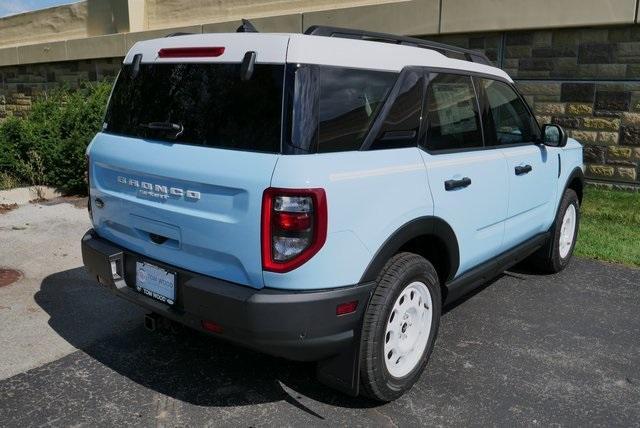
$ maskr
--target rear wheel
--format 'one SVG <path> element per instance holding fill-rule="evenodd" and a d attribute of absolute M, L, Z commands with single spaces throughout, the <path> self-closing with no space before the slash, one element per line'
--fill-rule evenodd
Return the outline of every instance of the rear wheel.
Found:
<path fill-rule="evenodd" d="M 441 295 L 437 274 L 431 263 L 422 257 L 411 253 L 400 253 L 389 260 L 378 277 L 376 289 L 364 316 L 361 353 L 361 381 L 364 394 L 379 401 L 390 401 L 399 397 L 410 388 L 419 378 L 431 353 L 438 329 L 441 307 Z"/>
<path fill-rule="evenodd" d="M 564 269 L 569 263 L 573 254 L 578 234 L 580 215 L 579 204 L 579 200 L 575 191 L 571 189 L 567 189 L 561 201 L 549 242 L 540 250 L 532 256 L 531 261 L 534 267 L 546 273 L 557 273 Z"/>

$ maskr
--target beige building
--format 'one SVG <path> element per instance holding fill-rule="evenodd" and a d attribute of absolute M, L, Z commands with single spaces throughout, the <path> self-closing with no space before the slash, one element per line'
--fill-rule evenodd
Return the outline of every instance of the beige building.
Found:
<path fill-rule="evenodd" d="M 0 65 L 56 60 L 71 60 L 87 57 L 91 51 L 96 58 L 106 52 L 105 45 L 122 55 L 127 47 L 137 40 L 178 31 L 203 32 L 235 30 L 241 18 L 251 18 L 263 32 L 299 32 L 314 24 L 344 26 L 410 35 L 428 35 L 529 29 L 638 24 L 638 7 L 635 0 L 335 0 L 86 0 L 62 6 L 1 18 L 0 25 Z"/>
<path fill-rule="evenodd" d="M 540 121 L 561 123 L 575 137 L 586 144 L 585 155 L 588 176 L 597 180 L 640 186 L 640 26 L 638 0 L 266 0 L 87 0 L 63 6 L 7 17 L 0 19 L 0 118 L 27 113 L 32 96 L 62 82 L 75 84 L 82 80 L 110 79 L 114 76 L 125 53 L 136 41 L 178 32 L 192 33 L 234 31 L 242 18 L 249 18 L 261 32 L 300 32 L 314 24 L 341 26 L 424 37 L 483 51 L 514 78 L 534 108 Z"/>

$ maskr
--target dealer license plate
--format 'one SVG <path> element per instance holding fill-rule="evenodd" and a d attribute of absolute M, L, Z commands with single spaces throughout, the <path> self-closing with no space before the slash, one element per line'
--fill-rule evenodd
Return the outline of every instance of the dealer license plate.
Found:
<path fill-rule="evenodd" d="M 175 304 L 176 294 L 176 274 L 154 265 L 146 262 L 138 262 L 136 264 L 136 287 L 137 291 L 170 305 Z"/>

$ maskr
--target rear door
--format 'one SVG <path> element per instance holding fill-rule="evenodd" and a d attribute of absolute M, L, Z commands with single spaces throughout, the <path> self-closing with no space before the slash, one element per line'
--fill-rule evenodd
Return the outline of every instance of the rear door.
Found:
<path fill-rule="evenodd" d="M 477 100 L 471 78 L 465 75 L 438 73 L 432 74 L 427 92 L 426 138 L 422 145 L 424 157 L 428 172 L 430 186 L 434 202 L 434 215 L 443 219 L 450 224 L 456 235 L 460 256 L 458 275 L 486 261 L 500 252 L 504 231 L 504 222 L 507 212 L 508 187 L 505 157 L 497 150 L 485 150 Z"/>
<path fill-rule="evenodd" d="M 91 165 L 91 192 L 94 226 L 99 235 L 142 255 L 195 272 L 258 288 L 263 286 L 260 246 L 260 221 L 262 192 L 269 186 L 280 148 L 284 65 L 287 37 L 269 37 L 264 39 L 254 35 L 198 36 L 185 36 L 148 42 L 136 49 L 143 55 L 140 66 L 133 64 L 134 51 L 128 57 L 115 85 L 102 132 L 97 135 L 89 150 Z M 241 60 L 248 49 L 258 52 L 254 74 L 247 81 L 240 78 Z M 219 49 L 207 51 L 220 55 L 203 59 L 190 47 Z M 171 52 L 168 57 L 161 57 L 160 50 L 178 46 L 183 50 Z M 94 202 L 99 199 L 102 203 L 100 209 Z"/>
<path fill-rule="evenodd" d="M 551 156 L 545 146 L 536 143 L 539 139 L 539 129 L 521 97 L 506 83 L 488 79 L 477 79 L 478 85 L 482 98 L 485 134 L 487 144 L 499 149 L 506 158 L 509 184 L 509 204 L 507 218 L 505 225 L 505 236 L 503 250 L 507 250 L 544 231 L 545 226 L 548 222 L 548 214 L 552 211 L 551 203 L 554 199 L 558 168 L 558 156 Z"/>

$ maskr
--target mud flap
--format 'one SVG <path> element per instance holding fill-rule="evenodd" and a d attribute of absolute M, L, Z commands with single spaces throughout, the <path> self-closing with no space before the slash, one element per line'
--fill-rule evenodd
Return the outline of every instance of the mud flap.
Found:
<path fill-rule="evenodd" d="M 354 329 L 354 337 L 350 345 L 337 355 L 318 362 L 316 370 L 317 377 L 320 382 L 330 387 L 338 390 L 350 396 L 355 397 L 359 396 L 360 376 L 360 344 L 361 340 L 362 323 L 360 323 L 357 329 Z"/>

